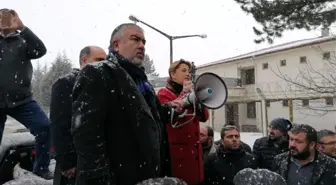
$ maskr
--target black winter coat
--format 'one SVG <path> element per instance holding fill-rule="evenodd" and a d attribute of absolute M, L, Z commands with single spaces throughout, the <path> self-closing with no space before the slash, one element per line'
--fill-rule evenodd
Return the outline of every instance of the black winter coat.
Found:
<path fill-rule="evenodd" d="M 258 164 L 258 168 L 261 168 L 271 170 L 272 168 L 273 161 L 275 156 L 282 153 L 289 151 L 288 146 L 289 145 L 288 141 L 284 141 L 280 144 L 278 145 L 272 140 L 271 140 L 267 137 L 263 137 L 256 140 L 253 147 L 253 155 L 257 158 Z"/>
<path fill-rule="evenodd" d="M 316 155 L 314 160 L 313 163 L 314 167 L 312 177 L 312 185 L 335 185 L 336 183 L 336 160 L 333 159 L 327 156 L 316 151 Z M 287 181 L 288 177 L 288 173 L 290 161 L 290 156 L 289 152 L 288 152 L 275 156 L 273 167 L 273 171 L 279 174 L 280 175 Z"/>
<path fill-rule="evenodd" d="M 31 62 L 32 59 L 36 59 L 40 58 L 46 54 L 47 50 L 43 43 L 29 28 L 25 27 L 23 31 L 19 33 L 18 32 L 10 36 L 6 37 L 0 35 L 0 108 L 9 107 L 14 107 L 25 103 L 31 101 L 32 97 L 31 86 L 32 75 L 33 69 Z"/>
<path fill-rule="evenodd" d="M 75 82 L 77 76 L 80 70 L 76 69 L 73 69 L 73 71 L 67 75 L 58 79 L 53 85 L 52 88 L 51 100 L 50 109 L 50 116 L 51 126 L 52 140 L 55 148 L 56 156 L 56 168 L 54 176 L 54 185 L 69 184 L 69 185 L 74 182 L 71 178 L 70 181 L 61 175 L 61 171 L 65 171 L 71 168 L 76 167 L 77 156 L 73 145 L 73 141 L 71 133 L 71 126 L 72 104 L 72 92 Z"/>
<path fill-rule="evenodd" d="M 74 143 L 77 154 L 77 171 L 76 184 L 81 185 L 89 184 L 102 185 L 110 184 L 125 185 L 133 185 L 143 180 L 159 176 L 162 165 L 161 146 L 163 138 L 162 124 L 154 119 L 150 108 L 134 82 L 126 71 L 117 63 L 107 61 L 103 61 L 88 65 L 82 69 L 78 76 L 73 92 L 73 108 L 72 124 Z M 170 112 L 170 107 L 158 105 L 156 111 L 160 112 L 161 119 L 168 119 Z"/>
<path fill-rule="evenodd" d="M 257 169 L 257 162 L 254 156 L 243 149 L 233 152 L 225 150 L 223 145 L 219 145 L 215 153 L 211 153 L 206 159 L 204 163 L 204 171 L 205 185 L 211 185 L 215 184 L 226 185 L 234 185 L 233 182 L 234 177 L 239 171 L 243 169 L 248 168 Z"/>

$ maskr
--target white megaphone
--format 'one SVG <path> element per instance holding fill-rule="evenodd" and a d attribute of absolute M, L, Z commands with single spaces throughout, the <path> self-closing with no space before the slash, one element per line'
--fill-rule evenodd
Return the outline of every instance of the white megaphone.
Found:
<path fill-rule="evenodd" d="M 172 113 L 171 118 L 172 124 L 174 128 L 179 127 L 193 120 L 196 114 L 196 107 L 200 104 L 209 109 L 218 109 L 222 107 L 226 103 L 228 96 L 228 90 L 226 85 L 222 78 L 217 75 L 213 73 L 208 72 L 202 74 L 198 77 L 196 81 L 194 90 L 190 93 L 186 94 L 183 98 L 184 103 L 184 107 L 193 106 L 194 109 L 193 114 L 187 114 L 187 110 L 182 114 L 177 117 L 182 118 L 188 116 L 193 116 L 190 120 L 182 124 L 177 123 L 173 124 L 174 115 Z"/>

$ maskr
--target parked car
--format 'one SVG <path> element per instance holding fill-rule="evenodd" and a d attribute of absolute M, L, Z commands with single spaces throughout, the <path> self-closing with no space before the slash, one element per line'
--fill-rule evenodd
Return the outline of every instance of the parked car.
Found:
<path fill-rule="evenodd" d="M 13 133 L 8 133 L 3 135 L 2 141 L 0 147 L 0 184 L 3 184 L 14 179 L 13 174 L 14 168 L 18 165 L 23 169 L 28 171 L 32 171 L 33 165 L 35 158 L 35 138 L 29 131 L 20 129 Z M 55 157 L 54 156 L 54 152 L 52 147 L 51 150 L 51 158 Z"/>

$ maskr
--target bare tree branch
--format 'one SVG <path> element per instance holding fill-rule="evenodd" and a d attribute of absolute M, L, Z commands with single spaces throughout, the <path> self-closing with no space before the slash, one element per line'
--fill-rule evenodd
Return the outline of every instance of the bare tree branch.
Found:
<path fill-rule="evenodd" d="M 332 98 L 336 97 L 336 52 L 328 50 L 330 57 L 319 47 L 315 47 L 322 59 L 322 64 L 320 68 L 317 68 L 314 62 L 321 62 L 319 61 L 307 61 L 303 68 L 298 69 L 298 74 L 295 76 L 290 76 L 280 69 L 281 68 L 277 65 L 276 69 L 270 68 L 275 75 L 286 82 L 290 88 L 294 84 L 295 87 L 294 91 L 292 88 L 282 91 L 285 96 L 290 95 L 288 98 L 297 99 L 301 98 L 313 99 L 324 98 L 328 97 Z M 329 112 L 336 111 L 336 109 L 329 106 L 324 104 L 325 105 L 316 105 L 305 107 L 316 112 L 319 115 L 324 115 Z"/>

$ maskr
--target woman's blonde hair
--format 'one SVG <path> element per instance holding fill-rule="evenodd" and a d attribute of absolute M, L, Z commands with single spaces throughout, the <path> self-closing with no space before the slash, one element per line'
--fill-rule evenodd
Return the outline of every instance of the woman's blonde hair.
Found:
<path fill-rule="evenodd" d="M 176 71 L 182 63 L 183 64 L 184 64 L 188 66 L 190 71 L 191 67 L 191 63 L 190 62 L 183 59 L 180 59 L 180 60 L 173 62 L 170 66 L 168 71 L 169 77 L 171 77 L 171 73 L 176 72 Z"/>

